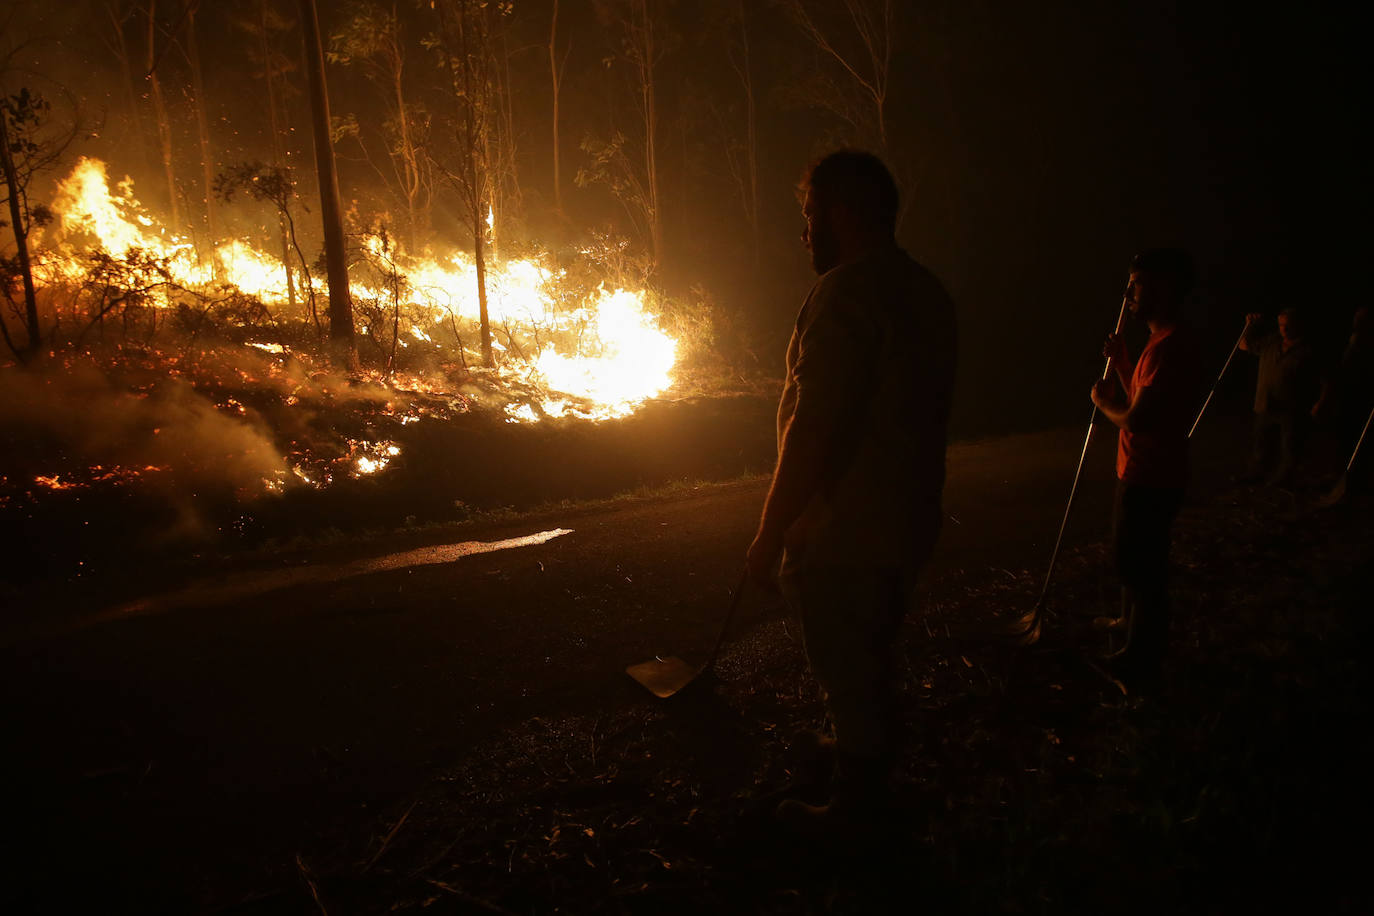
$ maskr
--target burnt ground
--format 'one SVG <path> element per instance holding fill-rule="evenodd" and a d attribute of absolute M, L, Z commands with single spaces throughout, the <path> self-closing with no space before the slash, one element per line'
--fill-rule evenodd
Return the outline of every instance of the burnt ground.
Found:
<path fill-rule="evenodd" d="M 1361 833 L 1370 816 L 1363 707 L 1371 537 L 1367 504 L 1315 511 L 1310 493 L 1241 488 L 1226 482 L 1238 436 L 1220 420 L 1200 439 L 1196 495 L 1177 526 L 1174 649 L 1166 688 L 1152 697 L 1125 696 L 1084 661 L 1104 645 L 1088 622 L 1116 604 L 1104 545 L 1110 489 L 1110 436 L 1098 437 L 1056 582 L 1046 638 L 1029 650 L 993 638 L 1001 622 L 1032 605 L 1081 441 L 1078 429 L 961 444 L 951 448 L 947 531 L 901 642 L 904 710 L 912 728 L 900 769 L 895 834 L 872 846 L 820 852 L 778 832 L 765 813 L 789 779 L 786 737 L 822 718 L 794 625 L 776 604 L 751 594 L 711 683 L 666 703 L 653 700 L 622 673 L 625 665 L 665 652 L 699 660 L 708 649 L 763 497 L 760 478 L 467 525 L 328 544 L 216 566 L 213 578 L 181 588 L 148 568 L 119 578 L 118 591 L 23 592 L 4 633 L 6 912 L 479 913 L 625 912 L 866 913 L 921 906 L 938 912 L 1222 912 L 1296 905 L 1315 912 L 1367 912 Z M 558 528 L 573 530 L 544 544 L 348 576 L 340 564 L 444 542 L 494 540 Z M 261 589 L 254 563 L 278 576 Z"/>

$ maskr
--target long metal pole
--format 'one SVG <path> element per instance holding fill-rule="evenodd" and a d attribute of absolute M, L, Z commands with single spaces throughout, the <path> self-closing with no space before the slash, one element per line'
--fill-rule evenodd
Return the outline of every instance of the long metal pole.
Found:
<path fill-rule="evenodd" d="M 1374 408 L 1372 408 L 1370 414 L 1368 415 L 1360 436 L 1352 453 L 1345 470 L 1347 476 L 1355 464 L 1358 453 L 1367 434 L 1372 420 L 1374 420 Z"/>
<path fill-rule="evenodd" d="M 1039 639 L 1043 623 L 1044 603 L 1050 587 L 1063 537 L 1075 498 L 1085 460 L 1095 429 L 1098 410 L 1095 403 L 1069 495 L 1039 597 L 1033 609 L 1017 622 L 1022 625 L 1014 634 L 1024 645 L 1031 645 Z M 1127 311 L 1128 300 L 1124 295 L 1114 334 L 1121 335 Z M 1112 360 L 1108 358 L 1102 374 L 1103 381 L 1109 377 L 1113 368 Z"/>
<path fill-rule="evenodd" d="M 1341 476 L 1328 494 L 1317 502 L 1319 506 L 1331 506 L 1343 500 L 1348 489 L 1351 472 L 1354 467 L 1358 454 L 1368 432 L 1371 422 L 1374 418 L 1374 409 L 1372 407 L 1350 457 Z"/>
<path fill-rule="evenodd" d="M 1216 390 L 1230 365 L 1243 340 L 1248 329 L 1248 325 L 1242 331 L 1231 351 L 1208 395 L 1197 415 L 1193 424 L 1188 434 L 1188 438 L 1191 438 L 1214 395 Z"/>

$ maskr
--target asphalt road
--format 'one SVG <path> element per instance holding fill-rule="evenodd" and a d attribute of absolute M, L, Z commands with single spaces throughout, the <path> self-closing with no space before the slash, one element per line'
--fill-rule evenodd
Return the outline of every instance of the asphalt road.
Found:
<path fill-rule="evenodd" d="M 321 555 L 160 593 L 153 587 L 138 601 L 89 608 L 74 626 L 9 643 L 2 652 L 9 802 L 21 851 L 7 860 L 46 895 L 66 862 L 118 895 L 147 893 L 173 871 L 183 887 L 216 886 L 312 843 L 403 797 L 505 725 L 535 716 L 645 701 L 623 667 L 660 653 L 699 659 L 708 650 L 760 510 L 767 483 L 761 480 L 706 487 L 669 497 L 528 518 L 463 534 L 462 541 L 486 543 L 549 532 L 542 541 L 502 549 L 402 542 L 364 556 Z M 956 445 L 950 449 L 946 528 L 928 582 L 1001 568 L 1040 570 L 1047 559 L 1082 440 L 1082 431 L 1067 430 Z M 1103 538 L 1108 526 L 1113 436 L 1097 436 L 1067 539 L 1070 545 Z M 745 602 L 744 629 L 778 610 L 757 599 Z"/>

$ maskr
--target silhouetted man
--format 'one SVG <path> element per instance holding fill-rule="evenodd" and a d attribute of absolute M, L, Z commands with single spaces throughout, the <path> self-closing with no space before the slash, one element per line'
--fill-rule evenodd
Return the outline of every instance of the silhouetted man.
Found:
<path fill-rule="evenodd" d="M 894 236 L 899 194 L 885 164 L 870 154 L 842 149 L 814 163 L 803 182 L 804 242 L 819 278 L 801 308 L 786 356 L 787 373 L 778 413 L 779 459 L 748 561 L 753 579 L 769 588 L 781 556 L 779 585 L 802 624 L 808 661 L 824 695 L 833 729 L 836 779 L 830 804 L 817 807 L 790 800 L 779 807 L 778 815 L 811 835 L 847 835 L 880 810 L 895 752 L 894 703 L 889 679 L 894 648 L 912 579 L 932 551 L 940 526 L 947 426 L 955 365 L 955 321 L 952 303 L 938 280 L 897 246 Z"/>
<path fill-rule="evenodd" d="M 1196 405 L 1199 375 L 1191 340 L 1179 324 L 1183 302 L 1193 283 L 1194 272 L 1190 255 L 1179 249 L 1153 249 L 1136 257 L 1131 266 L 1127 295 L 1129 314 L 1147 324 L 1151 334 L 1138 360 L 1133 361 L 1121 337 L 1110 335 L 1103 354 L 1111 360 L 1120 383 L 1104 378 L 1091 391 L 1092 402 L 1119 428 L 1113 534 L 1115 562 L 1122 587 L 1122 625 L 1127 631 L 1126 646 L 1108 659 L 1113 674 L 1130 689 L 1150 688 L 1158 678 L 1167 647 L 1169 616 L 1167 580 L 1171 527 L 1181 505 L 1188 476 L 1188 432 Z"/>
<path fill-rule="evenodd" d="M 1260 332 L 1262 316 L 1258 313 L 1247 314 L 1245 331 L 1240 340 L 1240 349 L 1258 356 L 1259 363 L 1254 404 L 1254 437 L 1248 479 L 1264 482 L 1267 486 L 1279 486 L 1288 482 L 1296 466 L 1307 438 L 1320 387 L 1319 368 L 1314 350 L 1306 341 L 1302 315 L 1289 307 L 1278 314 L 1277 332 L 1266 334 Z"/>

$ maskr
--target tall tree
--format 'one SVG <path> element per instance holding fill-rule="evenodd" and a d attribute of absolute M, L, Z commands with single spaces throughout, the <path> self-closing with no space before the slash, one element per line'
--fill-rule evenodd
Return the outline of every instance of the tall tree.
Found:
<path fill-rule="evenodd" d="M 335 356 L 351 365 L 357 360 L 347 266 L 347 259 L 331 131 L 331 123 L 322 44 L 320 38 L 315 0 L 299 0 L 305 64 L 310 90 L 313 135 L 325 245 L 326 271 L 329 293 L 330 338 L 334 346 Z"/>
<path fill-rule="evenodd" d="M 644 137 L 644 159 L 646 180 L 647 212 L 654 264 L 656 268 L 661 267 L 664 253 L 658 146 L 657 142 L 658 122 L 656 70 L 662 52 L 658 41 L 655 17 L 651 13 L 650 0 L 633 0 L 627 14 L 622 20 L 627 55 L 635 73 Z"/>
<path fill-rule="evenodd" d="M 159 50 L 159 30 L 157 26 L 157 0 L 146 0 L 146 68 L 144 77 L 149 86 L 151 100 L 158 132 L 159 148 L 168 192 L 170 221 L 172 226 L 180 228 L 181 224 L 179 197 L 175 174 L 172 129 L 162 90 L 162 84 L 157 71 L 162 56 Z"/>
<path fill-rule="evenodd" d="M 206 106 L 206 98 L 199 54 L 199 42 L 194 18 L 200 0 L 186 0 L 184 46 L 191 77 L 192 102 L 195 115 L 202 167 L 204 204 L 207 233 L 211 252 L 218 239 L 218 230 L 215 203 L 212 187 L 215 173 L 214 155 L 211 143 Z"/>
<path fill-rule="evenodd" d="M 24 321 L 27 337 L 24 347 L 17 347 L 0 317 L 0 323 L 6 342 L 17 356 L 25 360 L 36 352 L 42 341 L 28 240 L 31 224 L 26 185 L 15 160 L 17 154 L 22 157 L 33 153 L 37 147 L 27 136 L 46 110 L 46 104 L 24 90 L 15 96 L 0 98 L 0 165 L 3 169 L 10 222 L 16 248 L 15 263 L 23 289 Z M 8 287 L 4 295 L 9 296 Z"/>
<path fill-rule="evenodd" d="M 36 176 L 55 165 L 81 129 L 79 117 L 75 117 L 68 128 L 55 126 L 50 103 L 40 95 L 22 87 L 13 92 L 0 91 L 0 170 L 3 174 L 5 212 L 15 245 L 14 258 L 0 257 L 0 293 L 21 317 L 26 339 L 22 346 L 15 342 L 4 319 L 0 315 L 0 335 L 20 360 L 31 359 L 42 346 L 43 336 L 32 269 L 29 237 L 34 227 L 44 225 L 52 216 L 46 206 L 32 203 L 29 194 L 30 185 Z M 15 303 L 11 291 L 16 280 L 22 291 L 22 303 Z M 0 62 L 0 74 L 8 70 L 8 57 Z"/>
<path fill-rule="evenodd" d="M 143 115 L 134 81 L 134 58 L 126 34 L 126 27 L 134 21 L 139 10 L 138 0 L 106 0 L 103 6 L 108 21 L 107 27 L 100 30 L 101 39 L 119 64 L 120 84 L 124 94 L 127 122 L 131 127 L 138 158 L 144 168 L 151 170 L 152 166 L 143 125 Z"/>
<path fill-rule="evenodd" d="M 738 162 L 731 156 L 732 166 L 740 188 L 746 216 L 750 228 L 754 266 L 758 268 L 760 257 L 760 236 L 758 190 L 758 150 L 756 102 L 747 7 L 744 0 L 737 0 L 732 18 L 735 26 L 727 47 L 729 60 L 739 80 L 745 104 L 745 136 L 743 162 Z"/>
<path fill-rule="evenodd" d="M 432 174 L 423 151 L 429 130 L 429 116 L 424 107 L 411 100 L 406 84 L 406 46 L 395 0 L 388 7 L 374 0 L 356 0 L 346 8 L 344 22 L 331 36 L 329 60 L 360 67 L 381 93 L 386 112 L 384 127 L 391 172 L 381 177 L 398 192 L 406 207 L 405 241 L 412 251 L 416 250 L 428 229 Z"/>
<path fill-rule="evenodd" d="M 639 129 L 635 138 L 616 128 L 605 142 L 589 133 L 581 147 L 591 157 L 588 166 L 578 170 L 578 185 L 603 184 L 610 188 L 638 228 L 642 228 L 650 248 L 650 274 L 657 272 L 664 258 L 663 217 L 658 136 L 657 70 L 663 51 L 654 5 L 648 0 L 598 0 L 597 9 L 602 21 L 618 41 L 621 59 L 628 64 L 628 77 Z"/>
<path fill-rule="evenodd" d="M 553 0 L 548 47 L 552 101 L 552 115 L 551 122 L 552 132 L 553 184 L 555 209 L 560 216 L 564 215 L 561 178 L 560 104 L 563 73 L 571 50 L 571 44 L 559 60 L 557 35 L 559 15 L 559 0 Z"/>
<path fill-rule="evenodd" d="M 279 39 L 292 29 L 293 23 L 278 11 L 273 0 L 256 0 L 254 7 L 232 21 L 251 38 L 246 54 L 257 69 L 256 75 L 262 79 L 270 132 L 271 166 L 277 170 L 287 170 L 287 159 L 282 140 L 287 128 L 284 106 L 284 91 L 288 84 L 286 77 L 295 68 L 292 60 L 279 49 Z M 293 229 L 287 216 L 278 208 L 278 221 L 281 261 L 284 266 L 289 305 L 294 315 L 297 301 L 296 283 L 292 263 L 292 251 L 296 246 Z M 314 316 L 313 290 L 307 287 L 312 319 Z"/>
<path fill-rule="evenodd" d="M 804 0 L 782 0 L 783 6 L 805 39 L 841 73 L 841 81 L 837 83 L 826 73 L 817 71 L 812 74 L 814 84 L 807 90 L 814 103 L 848 122 L 861 138 L 875 140 L 881 152 L 888 152 L 886 105 L 888 101 L 894 38 L 894 13 L 891 0 L 847 0 L 818 9 Z"/>
<path fill-rule="evenodd" d="M 456 160 L 436 159 L 439 170 L 459 194 L 463 218 L 472 232 L 478 296 L 480 345 L 483 366 L 494 366 L 486 284 L 488 217 L 491 205 L 492 178 L 490 133 L 496 116 L 493 86 L 493 39 L 496 29 L 496 17 L 509 13 L 509 5 L 488 4 L 485 0 L 433 0 L 437 27 L 431 43 L 437 52 L 449 83 L 448 90 L 452 103 L 452 128 Z"/>

